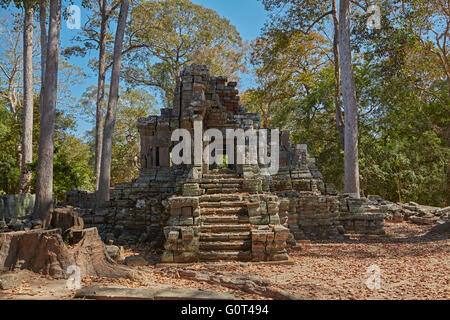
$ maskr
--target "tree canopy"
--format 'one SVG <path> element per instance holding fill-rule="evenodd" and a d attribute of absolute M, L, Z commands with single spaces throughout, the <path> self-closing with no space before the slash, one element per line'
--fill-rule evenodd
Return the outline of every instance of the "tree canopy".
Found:
<path fill-rule="evenodd" d="M 206 64 L 212 74 L 226 75 L 235 80 L 239 79 L 239 73 L 246 70 L 244 62 L 245 52 L 245 46 L 236 28 L 225 18 L 221 17 L 214 11 L 193 3 L 188 0 L 164 0 L 162 1 L 145 1 L 140 5 L 133 8 L 128 28 L 126 45 L 128 49 L 124 67 L 124 75 L 127 82 L 134 85 L 144 85 L 161 90 L 164 103 L 168 106 L 172 103 L 173 92 L 178 74 L 184 67 L 190 64 Z"/>
<path fill-rule="evenodd" d="M 449 57 L 448 29 L 450 24 L 448 5 L 445 1 L 386 1 L 381 2 L 381 29 L 367 29 L 367 7 L 354 5 L 352 19 L 352 43 L 359 121 L 361 191 L 364 195 L 377 194 L 392 201 L 414 201 L 435 205 L 444 205 L 448 199 L 448 162 L 450 158 L 449 132 L 450 116 L 449 86 L 446 61 Z M 272 14 L 262 35 L 252 45 L 252 62 L 259 85 L 245 92 L 243 102 L 249 108 L 260 113 L 268 126 L 278 126 L 292 132 L 294 143 L 307 143 L 327 181 L 334 182 L 339 189 L 343 190 L 343 156 L 334 124 L 333 95 L 334 67 L 330 58 L 332 43 L 330 19 L 319 22 L 318 18 L 328 13 L 329 2 L 316 1 L 262 0 L 266 7 Z"/>

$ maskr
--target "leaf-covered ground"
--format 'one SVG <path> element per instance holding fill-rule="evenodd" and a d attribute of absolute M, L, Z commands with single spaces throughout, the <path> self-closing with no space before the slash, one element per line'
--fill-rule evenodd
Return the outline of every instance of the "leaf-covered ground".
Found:
<path fill-rule="evenodd" d="M 136 272 L 134 278 L 117 280 L 92 278 L 83 278 L 83 286 L 98 284 L 106 286 L 165 288 L 195 288 L 233 293 L 238 299 L 269 299 L 270 295 L 253 293 L 249 290 L 236 289 L 233 285 L 244 278 L 254 281 L 265 280 L 270 282 L 270 287 L 292 295 L 301 299 L 450 299 L 450 245 L 447 232 L 430 233 L 431 226 L 422 226 L 406 223 L 387 223 L 385 227 L 388 236 L 380 239 L 353 239 L 342 243 L 316 242 L 309 244 L 300 243 L 288 251 L 294 265 L 235 264 L 178 266 L 174 267 L 159 267 L 154 265 L 134 268 Z M 64 281 L 35 276 L 35 278 L 12 290 L 0 292 L 0 298 L 12 299 L 25 298 L 70 298 L 72 293 L 64 288 L 58 289 L 55 281 L 59 281 L 60 286 L 64 286 Z M 380 272 L 379 289 L 375 288 L 375 274 L 366 272 L 369 266 L 376 266 Z M 195 280 L 185 279 L 185 275 L 191 273 L 202 275 Z"/>

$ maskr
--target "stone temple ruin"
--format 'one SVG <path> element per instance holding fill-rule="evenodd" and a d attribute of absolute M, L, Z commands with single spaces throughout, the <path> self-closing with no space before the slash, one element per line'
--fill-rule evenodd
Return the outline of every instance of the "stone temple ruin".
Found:
<path fill-rule="evenodd" d="M 306 145 L 291 146 L 288 132 L 280 132 L 279 144 L 280 148 L 279 171 L 272 175 L 261 175 L 262 167 L 256 164 L 229 165 L 224 168 L 206 164 L 174 165 L 171 160 L 171 152 L 175 143 L 170 140 L 174 129 L 183 128 L 193 133 L 193 123 L 197 120 L 202 121 L 204 130 L 214 128 L 224 131 L 228 129 L 260 129 L 259 115 L 245 112 L 240 106 L 236 82 L 228 82 L 226 77 L 211 77 L 206 67 L 193 65 L 184 69 L 180 75 L 172 108 L 161 109 L 161 115 L 139 120 L 138 127 L 141 138 L 141 169 L 139 177 L 131 182 L 116 184 L 112 190 L 109 203 L 102 209 L 93 210 L 94 195 L 75 190 L 67 194 L 67 204 L 78 207 L 86 225 L 97 227 L 105 241 L 112 240 L 120 244 L 146 242 L 160 243 L 164 245 L 162 263 L 230 260 L 251 261 L 287 261 L 286 244 L 295 240 L 339 240 L 351 234 L 383 234 L 383 214 L 378 207 L 371 206 L 365 198 L 358 199 L 348 195 L 339 195 L 331 184 L 324 183 L 321 174 L 308 154 Z"/>

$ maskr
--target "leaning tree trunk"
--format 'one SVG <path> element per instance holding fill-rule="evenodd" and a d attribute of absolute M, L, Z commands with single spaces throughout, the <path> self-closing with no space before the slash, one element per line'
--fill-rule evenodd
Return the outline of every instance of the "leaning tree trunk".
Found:
<path fill-rule="evenodd" d="M 345 143 L 345 126 L 343 117 L 342 113 L 341 94 L 341 88 L 340 84 L 341 80 L 340 71 L 340 63 L 339 40 L 339 22 L 337 10 L 337 0 L 333 0 L 332 9 L 333 22 L 334 30 L 333 45 L 334 63 L 334 70 L 335 76 L 334 80 L 335 88 L 334 92 L 335 108 L 335 116 L 336 126 L 339 136 L 342 148 L 344 149 Z"/>
<path fill-rule="evenodd" d="M 45 85 L 42 109 L 40 117 L 40 135 L 38 157 L 37 179 L 36 192 L 36 199 L 33 217 L 45 220 L 53 206 L 53 163 L 54 141 L 54 134 L 56 107 L 59 52 L 59 44 L 61 21 L 61 0 L 50 0 L 50 17 L 48 41 L 45 76 Z"/>
<path fill-rule="evenodd" d="M 40 10 L 39 14 L 40 26 L 40 38 L 41 60 L 41 83 L 40 94 L 39 109 L 41 113 L 43 102 L 43 96 L 45 80 L 45 71 L 47 52 L 47 45 L 46 10 L 46 0 L 40 0 Z"/>
<path fill-rule="evenodd" d="M 23 36 L 23 88 L 24 86 L 23 109 L 22 146 L 21 170 L 20 175 L 20 193 L 30 193 L 31 188 L 30 184 L 31 180 L 31 172 L 26 168 L 32 161 L 32 144 L 33 114 L 33 79 L 32 60 L 33 38 L 34 8 L 24 5 L 25 9 Z"/>
<path fill-rule="evenodd" d="M 118 100 L 119 88 L 120 72 L 122 53 L 123 41 L 129 5 L 129 0 L 122 0 L 120 10 L 115 40 L 113 62 L 109 97 L 108 104 L 108 110 L 106 115 L 102 151 L 102 156 L 100 176 L 99 187 L 97 194 L 97 206 L 102 206 L 104 202 L 109 201 L 110 177 L 112 150 L 112 141 L 116 116 L 116 111 Z"/>
<path fill-rule="evenodd" d="M 97 92 L 96 115 L 95 147 L 95 168 L 96 190 L 98 190 L 99 186 L 100 171 L 101 165 L 103 137 L 104 123 L 103 115 L 104 105 L 105 87 L 106 65 L 106 35 L 107 21 L 106 4 L 107 6 L 106 0 L 102 0 L 102 7 L 100 8 L 101 14 L 101 20 L 99 46 L 99 57 L 98 80 Z"/>
<path fill-rule="evenodd" d="M 344 192 L 355 194 L 358 198 L 360 193 L 359 180 L 358 147 L 358 112 L 356 100 L 356 93 L 353 72 L 352 60 L 350 42 L 350 0 L 340 0 L 339 17 L 339 48 L 341 56 L 340 64 L 341 70 L 341 77 L 342 89 L 345 117 L 345 139 L 344 146 L 345 168 Z"/>

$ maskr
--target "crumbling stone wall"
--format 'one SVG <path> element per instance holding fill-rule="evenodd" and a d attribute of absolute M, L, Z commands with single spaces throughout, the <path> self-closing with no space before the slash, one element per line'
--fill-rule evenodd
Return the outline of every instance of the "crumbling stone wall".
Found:
<path fill-rule="evenodd" d="M 162 241 L 163 236 L 163 229 L 169 218 L 167 199 L 181 190 L 181 185 L 178 181 L 183 178 L 177 172 L 162 168 L 151 172 L 142 172 L 139 177 L 131 182 L 116 184 L 110 192 L 110 201 L 102 208 L 95 208 L 95 194 L 76 191 L 69 192 L 65 204 L 85 209 L 79 211 L 87 227 L 97 227 L 103 240 L 107 241 L 112 240 L 119 244 L 134 244 L 140 242 Z"/>
<path fill-rule="evenodd" d="M 280 213 L 280 204 L 283 203 L 285 209 L 286 201 L 280 202 L 277 196 L 268 194 L 261 194 L 257 195 L 251 195 L 247 204 L 250 224 L 251 224 L 252 256 L 252 261 L 282 261 L 288 259 L 286 248 L 286 242 L 290 234 L 289 229 L 281 224 Z"/>
<path fill-rule="evenodd" d="M 91 193 L 87 191 L 83 190 L 73 189 L 75 190 L 66 191 L 64 204 L 67 205 L 83 209 L 91 209 L 95 208 L 96 198 L 96 197 L 95 193 Z"/>
<path fill-rule="evenodd" d="M 199 236 L 200 216 L 199 197 L 172 197 L 168 199 L 169 207 L 169 211 L 170 217 L 167 222 L 167 226 L 163 228 L 166 241 L 164 246 L 165 250 L 162 258 L 162 262 L 170 263 L 187 262 L 195 262 L 199 260 Z"/>
<path fill-rule="evenodd" d="M 347 234 L 348 233 L 352 233 L 370 235 L 384 235 L 385 233 L 383 227 L 386 214 L 383 212 L 383 208 L 372 204 L 370 202 L 367 198 L 361 198 L 357 199 L 347 195 L 341 195 L 339 198 L 339 210 L 340 212 L 339 219 Z"/>
<path fill-rule="evenodd" d="M 35 200 L 35 194 L 19 194 L 17 195 L 0 195 L 0 220 L 9 220 L 13 218 L 23 218 L 31 216 L 33 212 Z"/>
<path fill-rule="evenodd" d="M 337 240 L 344 239 L 345 234 L 365 234 L 380 235 L 384 234 L 383 225 L 385 214 L 381 207 L 374 206 L 365 198 L 356 199 L 350 195 L 339 195 L 333 184 L 324 183 L 322 175 L 315 164 L 315 159 L 309 157 L 306 145 L 297 145 L 293 151 L 289 143 L 281 138 L 282 149 L 287 151 L 279 156 L 285 159 L 279 162 L 286 164 L 272 179 L 274 192 L 280 197 L 289 199 L 288 224 L 293 236 L 298 240 L 309 239 L 313 240 L 320 239 Z"/>
<path fill-rule="evenodd" d="M 339 218 L 339 203 L 335 197 L 329 196 L 318 196 L 314 194 L 300 194 L 296 204 L 297 220 L 300 227 L 305 236 L 309 239 L 323 239 L 338 240 L 343 238 L 342 235 L 343 231 Z"/>

